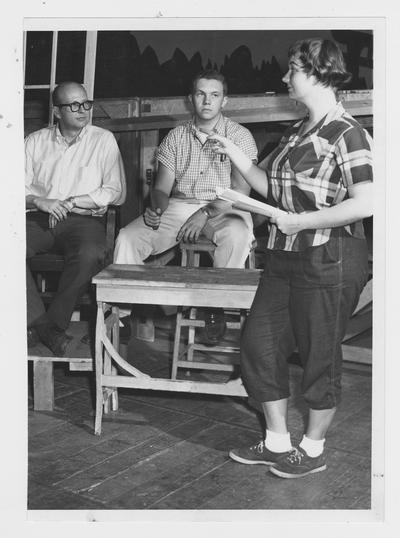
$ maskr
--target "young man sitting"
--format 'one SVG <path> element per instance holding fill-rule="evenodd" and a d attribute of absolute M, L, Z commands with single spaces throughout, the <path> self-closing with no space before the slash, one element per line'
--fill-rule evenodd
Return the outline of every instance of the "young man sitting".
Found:
<path fill-rule="evenodd" d="M 214 267 L 243 267 L 250 250 L 253 238 L 253 225 L 250 213 L 233 209 L 230 203 L 217 199 L 217 190 L 230 188 L 249 195 L 250 188 L 230 160 L 214 154 L 211 141 L 207 138 L 210 133 L 217 133 L 227 137 L 237 144 L 252 161 L 257 161 L 257 147 L 251 134 L 247 129 L 222 115 L 222 111 L 227 102 L 227 86 L 223 75 L 213 69 L 199 73 L 194 77 L 189 98 L 193 108 L 193 118 L 170 131 L 160 144 L 157 155 L 158 171 L 149 206 L 144 213 L 120 231 L 115 248 L 114 263 L 125 264 L 142 264 L 150 255 L 159 254 L 171 248 L 182 240 L 196 242 L 201 234 L 212 241 L 216 246 L 214 254 Z M 224 324 L 221 320 L 222 313 L 210 309 L 206 313 L 206 334 L 210 343 L 216 343 L 222 335 Z M 152 333 L 147 339 L 155 338 Z"/>

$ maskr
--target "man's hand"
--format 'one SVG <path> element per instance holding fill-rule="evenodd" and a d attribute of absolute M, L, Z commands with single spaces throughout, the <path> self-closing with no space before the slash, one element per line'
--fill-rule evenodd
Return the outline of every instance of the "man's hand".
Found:
<path fill-rule="evenodd" d="M 49 228 L 51 229 L 55 228 L 58 222 L 58 221 L 51 213 L 49 216 Z"/>
<path fill-rule="evenodd" d="M 39 210 L 50 214 L 59 221 L 64 220 L 67 216 L 69 211 L 67 205 L 62 200 L 56 199 L 50 199 L 37 197 L 34 202 L 36 206 Z"/>
<path fill-rule="evenodd" d="M 184 224 L 179 231 L 176 239 L 178 242 L 182 240 L 188 241 L 194 243 L 196 242 L 200 234 L 207 222 L 208 218 L 206 214 L 200 210 L 198 210 L 188 218 L 188 219 Z"/>
<path fill-rule="evenodd" d="M 71 212 L 75 205 L 72 200 L 73 198 L 74 197 L 69 197 L 62 202 L 64 207 L 66 208 L 68 212 Z"/>
<path fill-rule="evenodd" d="M 161 221 L 161 216 L 162 212 L 160 208 L 158 208 L 154 210 L 149 207 L 147 207 L 143 215 L 143 218 L 146 225 L 156 230 L 159 228 Z"/>

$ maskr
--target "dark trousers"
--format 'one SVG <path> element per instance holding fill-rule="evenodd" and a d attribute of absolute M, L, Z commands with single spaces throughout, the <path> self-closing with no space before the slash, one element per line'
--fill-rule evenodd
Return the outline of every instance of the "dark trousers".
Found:
<path fill-rule="evenodd" d="M 27 247 L 26 251 L 27 265 L 26 271 L 27 287 L 27 321 L 29 326 L 47 319 L 54 323 L 60 328 L 64 330 L 68 327 L 74 308 L 79 299 L 86 289 L 92 278 L 104 265 L 106 250 L 106 243 L 104 218 L 71 214 L 64 220 L 58 223 L 54 229 L 48 229 L 48 214 L 39 212 L 27 213 L 26 226 L 26 235 Z M 65 264 L 59 280 L 57 291 L 45 315 L 45 309 L 29 267 L 29 259 L 36 254 L 47 252 L 61 253 L 64 257 Z"/>
<path fill-rule="evenodd" d="M 344 230 L 337 229 L 325 245 L 310 248 L 302 252 L 267 251 L 264 271 L 243 331 L 241 346 L 241 365 L 242 377 L 249 396 L 260 402 L 273 401 L 289 397 L 289 387 L 287 355 L 283 350 L 292 326 L 303 368 L 302 392 L 307 403 L 313 409 L 331 409 L 340 402 L 342 356 L 341 343 L 346 332 L 347 323 L 358 302 L 360 294 L 368 278 L 367 242 L 347 235 Z"/>

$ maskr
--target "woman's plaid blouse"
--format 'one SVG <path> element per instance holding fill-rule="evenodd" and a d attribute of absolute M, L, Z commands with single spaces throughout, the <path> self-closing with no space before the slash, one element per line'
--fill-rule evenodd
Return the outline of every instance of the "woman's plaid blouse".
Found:
<path fill-rule="evenodd" d="M 340 102 L 312 129 L 300 137 L 297 133 L 304 120 L 297 122 L 286 131 L 277 147 L 260 165 L 267 173 L 269 185 L 269 202 L 283 210 L 293 213 L 301 213 L 320 210 L 340 203 L 348 197 L 348 187 L 366 181 L 372 181 L 373 176 L 372 163 L 372 139 L 354 118 L 345 111 Z M 291 251 L 300 251 L 312 246 L 322 245 L 330 239 L 332 228 L 303 230 L 296 234 L 288 236 L 279 231 L 275 224 L 270 226 L 267 248 Z M 355 237 L 364 237 L 362 220 L 345 226 L 346 231 Z"/>

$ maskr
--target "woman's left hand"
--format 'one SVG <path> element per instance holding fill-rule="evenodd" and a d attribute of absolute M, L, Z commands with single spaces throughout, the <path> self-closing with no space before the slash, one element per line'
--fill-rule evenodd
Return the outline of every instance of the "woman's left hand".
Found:
<path fill-rule="evenodd" d="M 302 225 L 302 215 L 294 213 L 285 213 L 281 212 L 276 216 L 271 218 L 270 222 L 276 225 L 280 231 L 286 235 L 292 235 L 299 232 L 303 229 Z"/>

